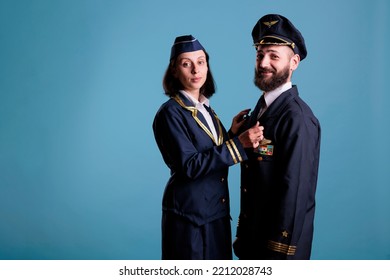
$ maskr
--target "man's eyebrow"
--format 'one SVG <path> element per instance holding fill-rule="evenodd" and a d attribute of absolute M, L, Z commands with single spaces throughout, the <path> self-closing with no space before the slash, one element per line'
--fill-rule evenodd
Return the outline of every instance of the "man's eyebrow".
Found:
<path fill-rule="evenodd" d="M 258 52 L 266 53 L 270 52 L 275 53 L 279 53 L 279 51 L 277 50 L 272 49 L 269 49 L 265 50 L 259 50 Z"/>

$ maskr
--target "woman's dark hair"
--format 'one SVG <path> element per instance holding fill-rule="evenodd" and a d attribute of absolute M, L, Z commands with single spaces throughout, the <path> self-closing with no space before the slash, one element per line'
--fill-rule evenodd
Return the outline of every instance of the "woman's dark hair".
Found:
<path fill-rule="evenodd" d="M 184 88 L 179 79 L 174 77 L 173 72 L 176 62 L 177 58 L 173 58 L 170 62 L 164 75 L 163 82 L 163 87 L 166 95 L 170 97 L 176 96 L 180 90 Z M 205 52 L 206 56 L 206 60 L 208 67 L 207 77 L 205 83 L 200 89 L 200 94 L 204 95 L 206 98 L 210 98 L 214 94 L 216 90 L 215 82 L 210 68 L 209 60 L 209 56 L 207 52 Z"/>

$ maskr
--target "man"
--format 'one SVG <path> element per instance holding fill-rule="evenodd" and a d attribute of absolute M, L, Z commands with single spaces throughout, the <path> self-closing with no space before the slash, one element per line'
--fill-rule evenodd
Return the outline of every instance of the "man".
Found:
<path fill-rule="evenodd" d="M 320 150 L 320 124 L 309 107 L 298 95 L 298 89 L 291 81 L 292 73 L 298 68 L 299 64 L 307 55 L 304 39 L 301 34 L 288 19 L 280 15 L 270 14 L 261 18 L 253 28 L 252 35 L 257 54 L 254 83 L 258 88 L 264 92 L 248 120 L 247 127 L 251 126 L 258 121 L 264 128 L 264 139 L 257 150 L 247 150 L 248 160 L 241 163 L 241 209 L 237 229 L 236 240 L 233 245 L 235 254 L 241 259 L 309 259 L 311 251 L 315 205 L 315 195 L 318 171 Z"/>

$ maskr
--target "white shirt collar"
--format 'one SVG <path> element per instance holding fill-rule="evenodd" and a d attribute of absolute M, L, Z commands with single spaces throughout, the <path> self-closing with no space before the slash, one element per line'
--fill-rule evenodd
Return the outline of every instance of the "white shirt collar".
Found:
<path fill-rule="evenodd" d="M 264 96 L 267 107 L 268 107 L 284 92 L 292 88 L 292 83 L 290 82 L 288 82 L 271 91 L 267 92 L 264 93 Z"/>
<path fill-rule="evenodd" d="M 183 90 L 178 91 L 181 93 L 189 100 L 193 103 L 195 107 L 198 107 L 200 105 L 205 105 L 209 107 L 209 99 L 202 95 L 200 95 L 200 101 L 196 99 L 190 94 Z"/>

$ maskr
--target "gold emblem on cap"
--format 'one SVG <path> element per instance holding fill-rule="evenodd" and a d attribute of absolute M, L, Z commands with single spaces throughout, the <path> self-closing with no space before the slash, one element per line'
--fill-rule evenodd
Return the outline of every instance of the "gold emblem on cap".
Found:
<path fill-rule="evenodd" d="M 273 21 L 263 22 L 261 22 L 269 28 L 273 25 L 277 23 L 279 21 L 277 20 Z"/>

